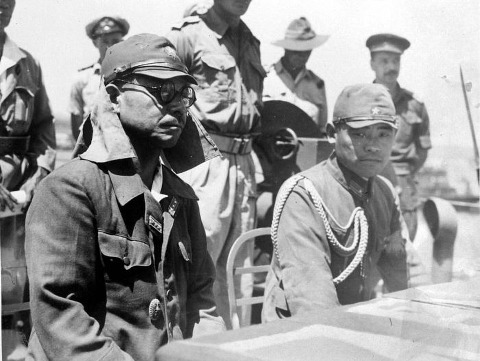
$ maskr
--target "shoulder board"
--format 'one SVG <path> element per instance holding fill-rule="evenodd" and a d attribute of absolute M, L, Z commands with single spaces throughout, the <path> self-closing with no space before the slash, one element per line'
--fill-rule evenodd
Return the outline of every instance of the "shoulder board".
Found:
<path fill-rule="evenodd" d="M 177 30 L 182 29 L 182 28 L 191 24 L 199 23 L 201 20 L 201 18 L 197 15 L 193 15 L 195 16 L 190 16 L 182 18 L 181 20 L 172 26 L 172 29 L 176 29 Z"/>
<path fill-rule="evenodd" d="M 322 79 L 311 70 L 307 68 L 307 76 L 315 82 L 316 86 L 320 89 L 324 87 L 324 83 L 323 79 Z"/>
<path fill-rule="evenodd" d="M 418 102 L 423 104 L 423 97 L 421 97 L 418 93 L 414 93 L 411 91 L 402 88 L 403 92 L 409 96 L 409 97 Z"/>
<path fill-rule="evenodd" d="M 78 69 L 78 72 L 80 72 L 94 67 L 95 63 L 91 64 L 91 65 Z"/>

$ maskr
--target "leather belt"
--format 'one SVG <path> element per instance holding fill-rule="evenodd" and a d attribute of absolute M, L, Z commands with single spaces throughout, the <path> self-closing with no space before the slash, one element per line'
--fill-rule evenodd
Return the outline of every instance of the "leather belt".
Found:
<path fill-rule="evenodd" d="M 250 135 L 245 135 L 229 136 L 212 133 L 208 133 L 217 146 L 221 152 L 243 155 L 251 153 L 252 149 L 252 139 Z"/>
<path fill-rule="evenodd" d="M 27 153 L 29 148 L 30 136 L 23 137 L 0 137 L 0 156 L 11 154 L 23 155 Z"/>

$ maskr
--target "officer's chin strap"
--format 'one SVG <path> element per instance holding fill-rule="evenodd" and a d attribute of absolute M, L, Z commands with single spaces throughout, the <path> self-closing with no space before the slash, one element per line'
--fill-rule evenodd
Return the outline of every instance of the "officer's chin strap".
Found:
<path fill-rule="evenodd" d="M 271 230 L 271 236 L 275 254 L 278 261 L 280 262 L 277 239 L 279 220 L 285 204 L 288 197 L 298 182 L 303 179 L 305 187 L 323 221 L 328 242 L 340 255 L 349 255 L 359 246 L 352 261 L 344 271 L 333 280 L 334 284 L 337 285 L 344 281 L 357 267 L 361 263 L 366 251 L 368 240 L 368 223 L 363 209 L 360 206 L 354 209 L 347 225 L 340 227 L 346 230 L 354 223 L 354 241 L 350 246 L 346 247 L 341 244 L 336 238 L 331 229 L 326 213 L 327 211 L 330 216 L 338 225 L 338 223 L 325 205 L 321 197 L 309 179 L 299 175 L 296 175 L 284 183 L 281 188 L 275 204 Z"/>

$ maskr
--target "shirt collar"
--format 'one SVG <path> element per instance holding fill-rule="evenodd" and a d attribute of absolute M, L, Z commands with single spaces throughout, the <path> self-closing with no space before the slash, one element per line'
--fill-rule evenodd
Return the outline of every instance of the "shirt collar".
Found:
<path fill-rule="evenodd" d="M 275 63 L 274 67 L 277 74 L 284 74 L 289 76 L 295 83 L 299 81 L 304 78 L 308 77 L 309 76 L 309 72 L 307 68 L 305 67 L 300 71 L 295 79 L 294 80 L 290 73 L 286 70 L 282 63 L 281 59 L 276 63 Z"/>
<path fill-rule="evenodd" d="M 5 71 L 18 63 L 20 59 L 25 58 L 26 56 L 25 52 L 20 49 L 9 37 L 7 33 L 6 35 L 5 42 L 2 56 L 0 62 L 0 74 L 3 74 Z"/>
<path fill-rule="evenodd" d="M 368 199 L 371 193 L 371 182 L 372 178 L 368 179 L 359 176 L 344 166 L 339 162 L 335 152 L 333 152 L 328 161 L 328 168 L 330 172 L 336 179 L 340 184 L 361 201 L 364 201 Z"/>
<path fill-rule="evenodd" d="M 151 190 L 152 195 L 157 202 L 159 202 L 163 199 L 167 197 L 167 195 L 161 193 L 163 182 L 163 170 L 162 172 L 163 167 L 160 163 L 155 173 L 152 185 Z"/>
<path fill-rule="evenodd" d="M 114 161 L 104 164 L 108 171 L 116 197 L 120 205 L 123 206 L 138 196 L 142 194 L 147 190 L 138 173 L 136 173 L 131 159 L 122 159 L 124 160 Z M 183 198 L 198 200 L 192 188 L 185 183 L 172 171 L 167 167 L 163 165 L 159 165 L 160 172 L 162 176 L 161 186 L 158 182 L 151 186 L 158 192 L 158 186 L 162 187 L 158 193 L 162 196 L 160 200 L 171 196 L 177 196 Z"/>
<path fill-rule="evenodd" d="M 211 8 L 202 18 L 209 28 L 214 32 L 215 32 L 218 38 L 222 38 L 225 34 L 229 27 L 229 24 L 226 22 Z"/>

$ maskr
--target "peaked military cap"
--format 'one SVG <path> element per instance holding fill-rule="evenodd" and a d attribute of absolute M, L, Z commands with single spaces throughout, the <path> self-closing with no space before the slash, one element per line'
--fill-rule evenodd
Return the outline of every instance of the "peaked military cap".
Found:
<path fill-rule="evenodd" d="M 328 40 L 329 35 L 320 35 L 315 33 L 311 26 L 310 22 L 304 17 L 300 17 L 300 18 L 293 20 L 289 25 L 286 31 L 284 39 L 274 41 L 272 44 L 288 50 L 297 51 L 308 51 L 320 46 Z"/>
<path fill-rule="evenodd" d="M 333 125 L 343 123 L 353 128 L 359 128 L 379 123 L 384 123 L 389 125 L 393 128 L 397 129 L 396 115 L 394 103 L 388 90 L 385 86 L 375 83 L 359 84 L 346 87 L 341 93 L 336 101 L 333 113 Z"/>
<path fill-rule="evenodd" d="M 188 82 L 197 84 L 196 80 L 189 74 L 187 68 L 180 59 L 173 45 L 167 38 L 151 34 L 144 33 L 133 36 L 108 48 L 101 67 L 101 73 L 104 77 L 105 85 L 116 79 L 133 73 L 140 74 L 161 79 L 167 79 L 180 76 L 185 77 Z"/>
<path fill-rule="evenodd" d="M 101 35 L 108 34 L 116 32 L 120 32 L 124 36 L 128 33 L 130 26 L 128 22 L 124 19 L 120 17 L 114 16 L 103 16 L 105 17 L 98 18 L 90 22 L 85 28 L 87 36 L 92 39 L 94 39 Z"/>
<path fill-rule="evenodd" d="M 366 46 L 369 48 L 371 53 L 376 52 L 389 52 L 401 54 L 410 46 L 410 42 L 406 39 L 402 37 L 393 34 L 383 33 L 381 34 L 376 34 L 369 37 L 366 42 Z"/>

